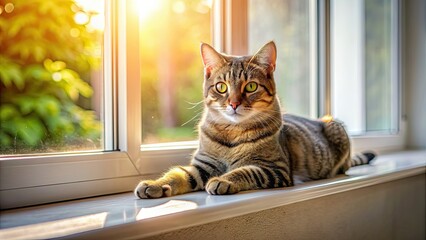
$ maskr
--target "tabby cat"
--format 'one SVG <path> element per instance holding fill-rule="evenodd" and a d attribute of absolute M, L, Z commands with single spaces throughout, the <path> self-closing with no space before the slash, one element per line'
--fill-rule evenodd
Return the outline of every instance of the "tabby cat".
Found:
<path fill-rule="evenodd" d="M 174 167 L 157 180 L 140 181 L 134 192 L 138 198 L 157 198 L 171 196 L 204 189 L 210 194 L 216 195 L 231 194 L 246 190 L 293 186 L 296 179 L 303 181 L 335 177 L 339 173 L 343 173 L 353 165 L 368 163 L 375 155 L 367 153 L 351 159 L 350 142 L 347 133 L 340 122 L 333 120 L 312 120 L 288 114 L 281 114 L 273 73 L 276 65 L 276 47 L 274 42 L 270 42 L 265 45 L 254 56 L 232 56 L 221 54 L 207 44 L 201 44 L 201 53 L 204 66 L 204 113 L 199 125 L 199 145 L 192 158 L 190 165 Z"/>

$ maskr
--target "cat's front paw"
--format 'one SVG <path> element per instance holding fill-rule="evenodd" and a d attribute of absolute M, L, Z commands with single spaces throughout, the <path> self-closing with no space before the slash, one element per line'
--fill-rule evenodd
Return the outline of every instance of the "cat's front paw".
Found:
<path fill-rule="evenodd" d="M 212 195 L 218 195 L 233 194 L 239 192 L 239 191 L 235 183 L 232 182 L 218 177 L 216 177 L 209 180 L 205 188 L 208 193 Z"/>
<path fill-rule="evenodd" d="M 171 196 L 171 189 L 170 185 L 167 184 L 163 185 L 155 183 L 155 181 L 141 181 L 137 186 L 134 191 L 135 196 L 136 196 L 142 199 L 155 198 L 167 197 Z"/>

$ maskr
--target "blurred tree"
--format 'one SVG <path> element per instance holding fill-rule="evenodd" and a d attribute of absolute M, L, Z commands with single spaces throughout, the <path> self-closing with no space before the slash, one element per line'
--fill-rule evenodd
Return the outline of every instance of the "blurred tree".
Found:
<path fill-rule="evenodd" d="M 3 9 L 0 13 L 0 146 L 0 153 L 18 153 L 34 151 L 55 151 L 77 147 L 82 147 L 88 144 L 99 147 L 101 134 L 101 123 L 97 120 L 93 111 L 86 110 L 89 106 L 77 103 L 83 98 L 90 98 L 94 91 L 87 81 L 81 80 L 90 78 L 91 71 L 99 67 L 102 57 L 94 52 L 100 47 L 102 36 L 99 32 L 88 30 L 86 25 L 88 21 L 77 24 L 75 19 L 76 13 L 90 20 L 90 13 L 85 13 L 83 9 L 70 0 L 14 0 L 8 1 L 0 0 L 0 5 Z"/>
<path fill-rule="evenodd" d="M 152 12 L 141 21 L 140 31 L 141 45 L 142 116 L 142 134 L 144 143 L 155 143 L 167 141 L 192 140 L 196 138 L 194 126 L 197 122 L 197 115 L 201 110 L 193 107 L 190 103 L 199 103 L 202 99 L 203 67 L 199 50 L 200 42 L 210 42 L 210 7 L 205 0 L 163 0 L 158 2 L 160 6 L 157 12 Z"/>

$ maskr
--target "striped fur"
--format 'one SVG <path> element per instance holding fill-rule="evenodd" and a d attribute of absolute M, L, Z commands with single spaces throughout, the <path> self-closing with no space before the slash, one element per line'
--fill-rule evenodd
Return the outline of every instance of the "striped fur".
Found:
<path fill-rule="evenodd" d="M 330 178 L 354 165 L 368 163 L 375 155 L 363 154 L 351 159 L 350 143 L 348 135 L 340 122 L 332 120 L 312 120 L 288 114 L 282 115 L 278 101 L 273 73 L 275 69 L 276 49 L 274 42 L 269 42 L 254 55 L 238 57 L 220 54 L 207 44 L 202 44 L 201 50 L 204 66 L 204 113 L 199 125 L 199 147 L 193 155 L 190 165 L 174 167 L 157 180 L 141 181 L 135 190 L 136 197 L 145 198 L 156 198 L 176 195 L 199 190 L 204 190 L 213 195 L 231 194 L 246 190 L 293 186 L 295 180 L 300 181 Z"/>

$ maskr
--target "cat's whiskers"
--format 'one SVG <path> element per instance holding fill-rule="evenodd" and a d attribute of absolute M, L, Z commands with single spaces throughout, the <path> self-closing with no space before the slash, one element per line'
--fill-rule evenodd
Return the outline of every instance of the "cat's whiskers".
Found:
<path fill-rule="evenodd" d="M 197 122 L 199 122 L 199 119 L 198 119 L 203 111 L 203 109 L 202 107 L 197 109 L 196 108 L 200 106 L 200 104 L 204 102 L 204 100 L 202 100 L 200 101 L 195 103 L 187 101 L 185 102 L 188 104 L 193 106 L 186 108 L 189 110 L 195 109 L 194 113 L 196 114 L 191 118 L 182 124 L 181 123 L 181 127 L 185 126 L 186 125 L 196 119 L 197 119 Z"/>
<path fill-rule="evenodd" d="M 223 109 L 219 107 L 217 108 L 212 108 L 218 111 L 218 113 L 214 114 L 213 112 L 213 114 L 211 113 L 209 114 L 210 118 L 209 120 L 211 123 L 218 124 L 221 122 L 222 122 L 227 119 L 223 116 L 224 115 L 219 112 L 222 111 L 223 111 Z"/>
<path fill-rule="evenodd" d="M 203 111 L 200 111 L 197 113 L 190 119 L 181 125 L 182 128 L 184 126 L 195 119 L 200 117 L 200 116 L 202 112 Z M 197 122 L 200 120 L 198 118 Z"/>
<path fill-rule="evenodd" d="M 193 106 L 186 108 L 190 110 L 195 108 L 199 106 L 200 104 L 204 102 L 204 100 L 202 100 L 200 101 L 195 103 L 187 101 L 185 102 L 188 104 Z"/>

